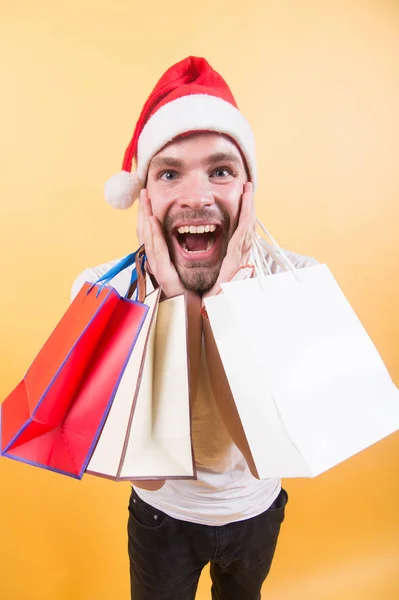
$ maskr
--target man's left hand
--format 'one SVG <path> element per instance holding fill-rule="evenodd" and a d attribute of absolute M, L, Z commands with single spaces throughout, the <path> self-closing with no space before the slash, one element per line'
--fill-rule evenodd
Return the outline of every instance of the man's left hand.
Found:
<path fill-rule="evenodd" d="M 250 252 L 254 235 L 256 219 L 255 213 L 253 191 L 253 183 L 247 182 L 244 186 L 244 191 L 242 196 L 240 213 L 237 227 L 229 242 L 226 255 L 222 263 L 218 278 L 214 285 L 209 291 L 204 294 L 204 298 L 218 293 L 221 288 L 221 284 L 229 281 L 241 266 L 245 266 L 248 262 Z"/>

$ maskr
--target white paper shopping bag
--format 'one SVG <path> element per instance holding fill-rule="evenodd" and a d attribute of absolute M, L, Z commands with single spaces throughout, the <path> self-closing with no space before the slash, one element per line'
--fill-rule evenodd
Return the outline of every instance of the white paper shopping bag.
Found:
<path fill-rule="evenodd" d="M 184 295 L 160 302 L 160 288 L 146 297 L 145 302 L 149 307 L 147 317 L 125 370 L 97 445 L 87 468 L 87 472 L 116 480 L 194 478 L 193 455 L 191 441 L 189 382 L 186 317 L 186 300 Z"/>
<path fill-rule="evenodd" d="M 395 431 L 399 428 L 399 392 L 393 383 L 378 352 L 326 265 L 317 265 L 295 272 L 290 271 L 222 285 L 223 293 L 206 301 L 206 307 L 215 339 L 237 407 L 260 477 L 314 477 Z"/>

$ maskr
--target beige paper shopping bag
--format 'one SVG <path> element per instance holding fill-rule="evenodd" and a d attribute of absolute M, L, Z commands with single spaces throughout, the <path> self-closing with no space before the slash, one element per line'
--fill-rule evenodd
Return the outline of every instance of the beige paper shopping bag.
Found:
<path fill-rule="evenodd" d="M 187 348 L 186 299 L 184 295 L 160 302 L 161 289 L 158 289 L 147 296 L 144 302 L 149 308 L 147 317 L 123 375 L 101 435 L 87 468 L 87 472 L 116 480 L 194 478 L 194 471 L 191 438 L 188 355 Z"/>

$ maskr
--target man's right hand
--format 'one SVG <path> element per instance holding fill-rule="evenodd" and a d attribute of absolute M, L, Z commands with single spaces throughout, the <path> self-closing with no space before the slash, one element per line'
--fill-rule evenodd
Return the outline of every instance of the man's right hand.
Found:
<path fill-rule="evenodd" d="M 162 227 L 157 217 L 153 215 L 151 203 L 146 189 L 143 189 L 140 194 L 140 200 L 137 233 L 141 244 L 144 243 L 147 260 L 150 270 L 167 298 L 186 293 L 186 291 L 172 262 L 169 253 L 168 247 L 163 234 Z"/>

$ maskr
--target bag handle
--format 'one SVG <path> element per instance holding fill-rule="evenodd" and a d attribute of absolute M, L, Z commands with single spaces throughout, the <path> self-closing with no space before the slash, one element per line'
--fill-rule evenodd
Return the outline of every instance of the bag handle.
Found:
<path fill-rule="evenodd" d="M 129 287 L 125 295 L 126 299 L 130 297 L 137 285 L 138 291 L 139 302 L 143 302 L 146 294 L 146 277 L 144 269 L 146 260 L 145 249 L 143 244 L 138 250 L 130 254 L 122 259 L 95 282 L 88 290 L 87 295 L 91 291 L 93 287 L 100 283 L 101 283 L 97 292 L 96 297 L 100 294 L 103 288 L 119 273 L 130 266 L 134 264 L 135 268 L 133 269 Z"/>
<path fill-rule="evenodd" d="M 144 245 L 142 245 L 136 253 L 135 258 L 135 268 L 132 272 L 132 276 L 129 288 L 126 297 L 130 298 L 137 287 L 137 291 L 138 289 L 137 299 L 139 303 L 144 303 L 145 298 L 147 294 L 146 291 L 146 275 L 145 268 L 146 258 Z"/>
<path fill-rule="evenodd" d="M 265 251 L 271 256 L 284 271 L 291 271 L 295 279 L 299 282 L 301 281 L 298 275 L 298 271 L 285 252 L 281 248 L 277 242 L 260 220 L 259 218 L 256 218 L 256 222 L 265 234 L 269 237 L 271 244 L 269 244 L 259 235 L 255 233 L 251 249 L 252 250 L 256 273 L 260 277 L 272 274 L 266 258 Z"/>

